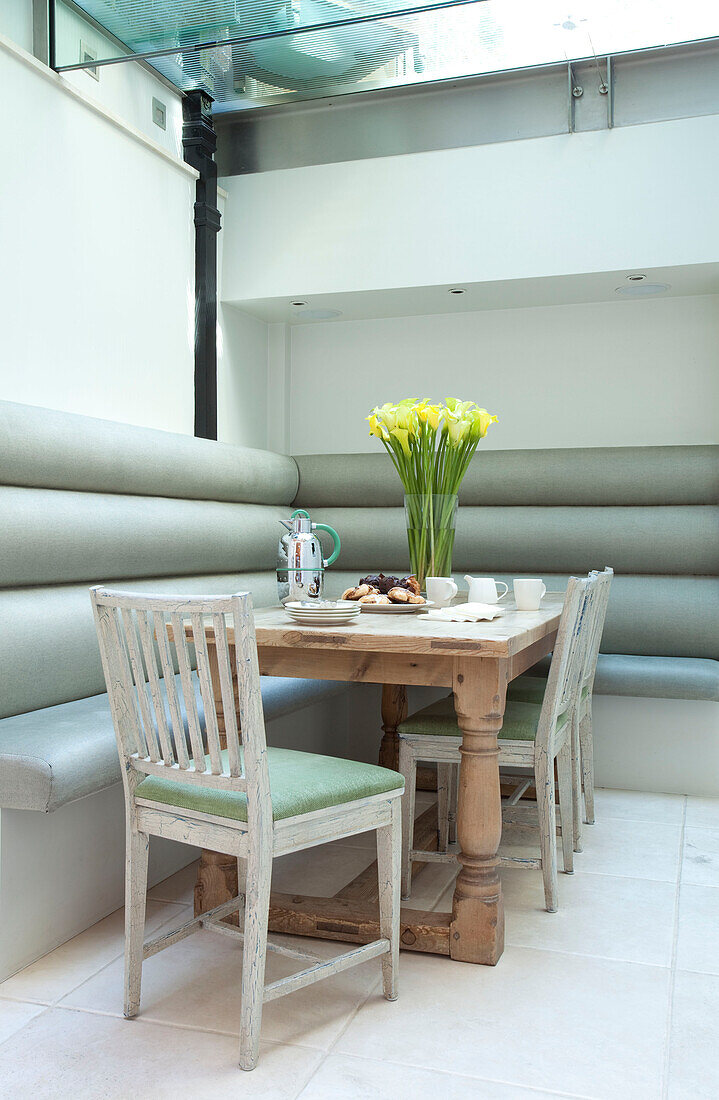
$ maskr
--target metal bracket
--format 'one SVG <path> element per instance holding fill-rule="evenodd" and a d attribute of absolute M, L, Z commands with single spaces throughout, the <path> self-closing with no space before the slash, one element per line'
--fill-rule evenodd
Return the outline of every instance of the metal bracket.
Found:
<path fill-rule="evenodd" d="M 613 72 L 613 58 L 607 55 L 606 62 L 606 77 L 600 84 L 598 90 L 600 95 L 606 96 L 607 124 L 608 129 L 613 128 L 614 122 L 614 95 Z"/>
<path fill-rule="evenodd" d="M 583 87 L 576 82 L 571 62 L 568 62 L 567 68 L 568 80 L 568 133 L 575 133 L 575 108 L 576 100 L 582 97 L 584 93 Z"/>

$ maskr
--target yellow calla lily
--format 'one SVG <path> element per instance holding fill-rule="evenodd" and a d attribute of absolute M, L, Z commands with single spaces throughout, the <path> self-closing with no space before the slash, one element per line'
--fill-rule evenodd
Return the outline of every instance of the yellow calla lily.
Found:
<path fill-rule="evenodd" d="M 409 438 L 409 433 L 407 430 L 400 428 L 393 428 L 390 433 L 393 436 L 399 440 L 402 449 L 407 457 L 411 457 L 411 453 L 408 440 Z"/>

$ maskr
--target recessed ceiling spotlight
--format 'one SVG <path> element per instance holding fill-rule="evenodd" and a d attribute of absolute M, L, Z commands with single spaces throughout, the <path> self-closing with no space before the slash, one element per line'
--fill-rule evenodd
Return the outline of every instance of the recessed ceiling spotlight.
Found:
<path fill-rule="evenodd" d="M 643 282 L 647 280 L 647 276 L 644 274 L 635 273 L 626 276 L 626 280 L 631 283 Z"/>
<path fill-rule="evenodd" d="M 457 287 L 456 288 L 452 288 L 447 292 L 452 295 L 463 295 L 466 293 L 466 289 Z"/>
<path fill-rule="evenodd" d="M 303 309 L 298 315 L 306 320 L 319 321 L 334 319 L 342 316 L 342 311 L 336 309 L 326 308 L 318 308 L 314 309 Z"/>
<path fill-rule="evenodd" d="M 615 293 L 622 296 L 635 296 L 635 297 L 656 295 L 661 294 L 671 289 L 670 284 L 658 283 L 640 282 L 622 286 L 615 288 Z"/>
<path fill-rule="evenodd" d="M 308 306 L 308 302 L 303 300 L 295 300 L 290 303 L 291 306 L 297 308 Z"/>

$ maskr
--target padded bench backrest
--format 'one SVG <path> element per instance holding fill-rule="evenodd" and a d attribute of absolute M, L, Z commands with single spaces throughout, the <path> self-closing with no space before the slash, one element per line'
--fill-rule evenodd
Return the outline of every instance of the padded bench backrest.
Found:
<path fill-rule="evenodd" d="M 280 518 L 286 518 L 298 484 L 295 461 L 282 455 L 17 404 L 0 402 L 0 670 L 0 718 L 105 691 L 88 594 L 90 584 L 101 583 L 146 591 L 220 593 L 248 587 L 259 605 L 276 599 L 274 568 Z"/>
<path fill-rule="evenodd" d="M 479 451 L 462 486 L 453 564 L 461 584 L 462 574 L 491 575 L 510 581 L 514 575 L 542 575 L 550 586 L 564 587 L 568 574 L 611 565 L 616 571 L 602 648 L 604 652 L 719 658 L 719 446 L 676 446 L 664 447 Z M 408 560 L 401 484 L 387 455 L 375 454 L 297 456 L 301 482 L 295 504 L 316 510 L 342 534 L 342 569 L 354 584 L 359 572 L 407 570 Z"/>

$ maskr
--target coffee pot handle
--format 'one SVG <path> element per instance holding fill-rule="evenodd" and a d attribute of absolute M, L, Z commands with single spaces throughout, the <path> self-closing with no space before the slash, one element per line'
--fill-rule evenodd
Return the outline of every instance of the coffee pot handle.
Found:
<path fill-rule="evenodd" d="M 313 529 L 323 530 L 332 536 L 334 543 L 334 547 L 332 553 L 329 558 L 323 561 L 323 567 L 327 568 L 335 562 L 339 555 L 341 547 L 340 537 L 337 533 L 331 526 L 321 523 L 312 523 Z"/>

